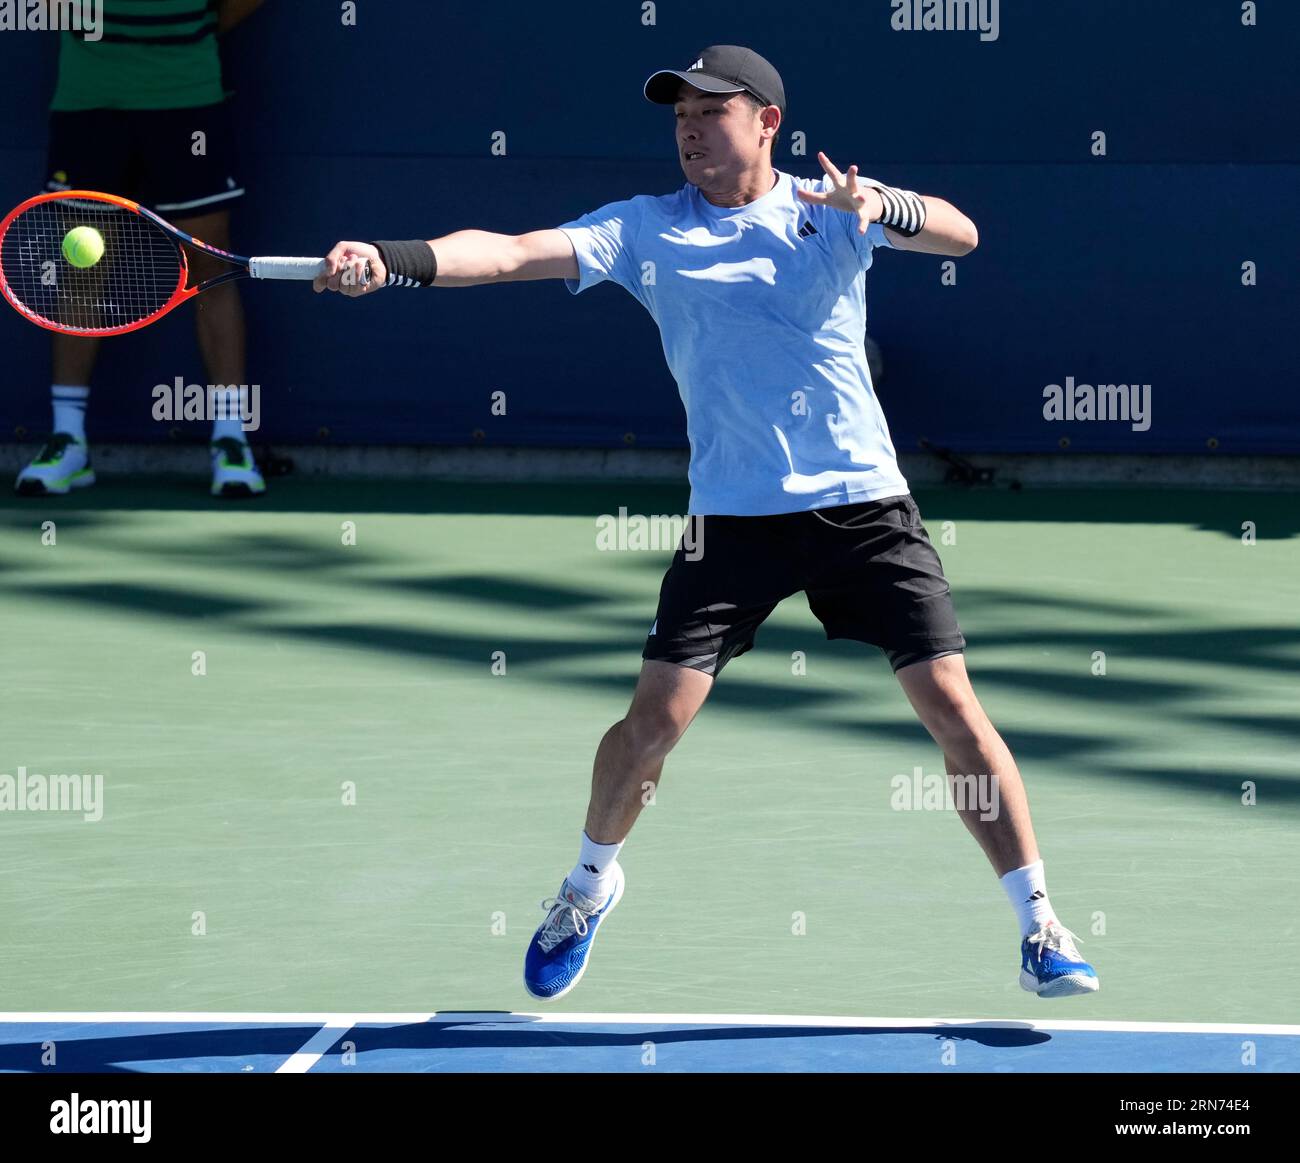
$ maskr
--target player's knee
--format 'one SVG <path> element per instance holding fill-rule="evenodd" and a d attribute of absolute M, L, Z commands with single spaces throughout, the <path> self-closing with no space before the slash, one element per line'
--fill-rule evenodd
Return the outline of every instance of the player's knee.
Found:
<path fill-rule="evenodd" d="M 958 700 L 940 699 L 928 706 L 925 718 L 927 726 L 936 739 L 945 749 L 965 747 L 978 742 L 984 733 L 987 725 L 987 718 L 977 703 Z"/>
<path fill-rule="evenodd" d="M 621 727 L 625 745 L 639 758 L 651 760 L 665 756 L 670 752 L 685 731 L 685 725 L 666 708 L 637 709 L 622 721 Z"/>

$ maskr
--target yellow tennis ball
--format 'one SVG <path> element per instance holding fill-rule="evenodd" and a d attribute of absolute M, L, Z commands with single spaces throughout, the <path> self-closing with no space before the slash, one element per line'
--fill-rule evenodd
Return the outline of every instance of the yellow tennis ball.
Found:
<path fill-rule="evenodd" d="M 104 254 L 105 244 L 102 235 L 92 227 L 80 226 L 69 231 L 62 242 L 62 252 L 69 263 L 78 268 L 88 268 L 98 263 Z"/>

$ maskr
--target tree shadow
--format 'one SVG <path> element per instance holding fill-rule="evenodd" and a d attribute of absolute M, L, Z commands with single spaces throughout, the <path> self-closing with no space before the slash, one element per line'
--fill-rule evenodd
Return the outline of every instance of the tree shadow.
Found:
<path fill-rule="evenodd" d="M 177 558 L 196 556 L 222 565 L 236 581 L 250 569 L 265 577 L 299 574 L 327 587 L 323 601 L 353 606 L 358 595 L 372 607 L 386 595 L 401 593 L 414 603 L 398 625 L 378 622 L 365 615 L 340 621 L 303 620 L 281 589 L 234 585 L 200 588 L 191 582 L 69 581 L 51 570 L 4 563 L 0 591 L 16 597 L 123 614 L 205 622 L 251 638 L 282 638 L 370 655 L 487 669 L 499 650 L 515 674 L 520 667 L 550 689 L 599 690 L 630 698 L 655 594 L 639 570 L 663 570 L 668 555 L 629 554 L 619 567 L 637 571 L 628 588 L 644 591 L 645 613 L 627 614 L 629 598 L 612 599 L 594 585 L 471 572 L 384 576 L 385 566 L 410 563 L 376 550 L 323 548 L 319 542 L 251 530 L 220 538 L 198 536 L 152 543 L 129 525 L 115 546 L 164 575 Z M 1125 777 L 1185 792 L 1218 794 L 1249 771 L 1195 772 L 1125 764 L 1116 755 L 1130 745 L 1135 707 L 1157 712 L 1170 727 L 1214 725 L 1292 742 L 1300 736 L 1300 724 L 1282 714 L 1204 712 L 1220 692 L 1197 664 L 1231 669 L 1234 681 L 1293 681 L 1300 662 L 1300 627 L 1161 626 L 1114 624 L 1130 615 L 1147 619 L 1163 611 L 1090 595 L 1056 595 L 1024 587 L 982 587 L 957 594 L 958 614 L 968 608 L 991 628 L 973 632 L 966 659 L 976 687 L 1086 709 L 1092 719 L 1124 714 L 1118 728 L 1070 730 L 1048 722 L 1005 732 L 1015 751 L 1037 760 L 1082 760 L 1109 779 Z M 806 628 L 770 622 L 757 633 L 756 652 L 791 657 L 801 651 L 816 677 L 775 678 L 747 668 L 745 656 L 733 662 L 711 694 L 710 707 L 756 721 L 788 713 L 791 725 L 836 733 L 844 739 L 871 738 L 910 744 L 928 739 L 902 699 L 865 704 L 867 693 L 895 687 L 880 650 L 855 643 L 829 642 L 805 610 Z M 1067 671 L 1055 657 L 1051 667 L 981 661 L 996 651 L 1038 651 L 1076 660 Z M 556 486 L 547 499 L 530 490 L 531 503 L 546 511 L 563 498 L 590 506 L 592 490 Z M 106 543 L 113 532 L 114 515 L 108 508 L 79 515 L 80 529 L 100 526 Z M 1271 775 L 1267 783 L 1276 800 L 1294 803 L 1297 784 Z M 1050 627 L 1020 627 L 1026 607 L 1041 612 Z M 1090 660 L 1097 649 L 1107 653 L 1107 674 L 1093 675 Z M 618 662 L 624 673 L 594 672 L 594 661 Z M 491 630 L 463 629 L 466 611 Z M 16 509 L 4 513 L 13 529 Z"/>
<path fill-rule="evenodd" d="M 263 496 L 239 503 L 211 497 L 202 478 L 177 474 L 143 475 L 105 475 L 97 486 L 61 497 L 25 498 L 0 494 L 0 523 L 24 524 L 112 510 L 176 510 L 329 513 L 347 517 L 361 513 L 591 516 L 616 513 L 623 506 L 632 514 L 686 514 L 689 491 L 686 482 L 588 480 L 537 482 L 455 481 L 424 478 L 347 478 L 301 475 L 273 478 Z M 1240 540 L 1244 520 L 1253 522 L 1260 542 L 1288 539 L 1300 533 L 1300 505 L 1294 492 L 1113 486 L 1030 488 L 1017 491 L 969 489 L 953 486 L 918 486 L 912 490 L 925 520 L 1182 525 Z"/>

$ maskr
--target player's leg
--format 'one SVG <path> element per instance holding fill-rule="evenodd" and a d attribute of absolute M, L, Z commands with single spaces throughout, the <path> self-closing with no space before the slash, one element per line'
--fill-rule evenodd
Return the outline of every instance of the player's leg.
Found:
<path fill-rule="evenodd" d="M 621 901 L 625 882 L 617 857 L 642 808 L 658 785 L 665 759 L 705 701 L 715 679 L 709 674 L 686 666 L 646 659 L 626 716 L 609 728 L 599 744 L 593 770 L 591 794 L 577 863 L 564 881 L 556 897 L 543 902 L 548 916 L 533 936 L 525 957 L 524 982 L 530 995 L 555 1001 L 576 986 L 585 971 L 597 928 Z"/>
<path fill-rule="evenodd" d="M 693 517 L 662 583 L 656 615 L 643 652 L 643 668 L 627 715 L 607 731 L 598 749 L 580 859 L 569 877 L 571 885 L 598 899 L 610 889 L 608 869 L 657 783 L 666 757 L 700 709 L 718 675 L 728 662 L 751 648 L 758 628 L 780 600 L 795 590 L 796 581 L 781 534 L 784 518 Z"/>
<path fill-rule="evenodd" d="M 987 716 L 970 685 L 962 653 L 956 652 L 936 659 L 911 663 L 896 671 L 897 680 L 923 724 L 942 750 L 948 775 L 988 776 L 988 801 L 996 805 L 996 810 L 984 810 L 974 795 L 954 793 L 954 802 L 963 822 L 980 845 L 999 877 L 1039 860 L 1023 782 L 1012 754 Z"/>
<path fill-rule="evenodd" d="M 809 604 L 829 635 L 872 643 L 884 649 L 919 717 L 941 747 L 961 816 L 983 848 L 1015 909 L 1021 928 L 1022 986 L 1046 997 L 1095 990 L 1095 971 L 1079 957 L 1071 936 L 1053 917 L 1022 783 L 1015 761 L 973 694 L 961 652 L 965 645 L 938 554 L 929 540 L 913 497 L 904 495 L 809 515 L 807 558 L 813 583 L 807 587 Z M 972 786 L 997 796 L 997 812 L 987 821 L 964 794 Z"/>
<path fill-rule="evenodd" d="M 954 653 L 943 657 L 913 662 L 896 670 L 897 678 L 916 713 L 942 751 L 956 809 L 990 861 L 1012 904 L 1022 931 L 1020 985 L 1039 996 L 1056 997 L 1096 991 L 1099 985 L 1094 968 L 1079 954 L 1074 936 L 1058 921 L 1048 897 L 1044 869 L 1034 835 L 1025 788 L 1013 756 L 981 706 L 970 683 L 962 654 Z"/>
<path fill-rule="evenodd" d="M 594 764 L 591 795 L 585 825 L 585 834 L 594 844 L 606 847 L 622 844 L 657 786 L 666 757 L 684 733 L 706 699 L 715 679 L 710 674 L 685 666 L 646 659 L 627 715 L 607 730 L 598 747 Z"/>
<path fill-rule="evenodd" d="M 597 749 L 591 795 L 577 862 L 555 897 L 543 903 L 548 915 L 532 938 L 525 958 L 524 985 L 532 995 L 553 1001 L 573 988 L 585 971 L 596 930 L 621 899 L 625 881 L 617 856 L 647 799 L 659 781 L 665 759 L 702 706 L 718 674 L 728 661 L 751 648 L 756 630 L 780 600 L 798 588 L 779 535 L 784 518 L 694 518 L 663 580 L 656 617 L 646 641 L 642 671 L 628 713 L 608 730 Z"/>
<path fill-rule="evenodd" d="M 979 808 L 962 814 L 1000 876 L 1038 858 L 1023 788 L 1013 759 L 970 688 L 961 651 L 965 645 L 939 558 L 923 527 L 914 499 L 906 495 L 806 515 L 817 521 L 808 528 L 808 560 L 812 563 L 816 584 L 807 589 L 809 604 L 831 638 L 850 638 L 882 646 L 915 709 L 959 773 L 996 773 L 1004 777 L 999 787 L 1001 809 L 994 821 L 979 821 Z"/>

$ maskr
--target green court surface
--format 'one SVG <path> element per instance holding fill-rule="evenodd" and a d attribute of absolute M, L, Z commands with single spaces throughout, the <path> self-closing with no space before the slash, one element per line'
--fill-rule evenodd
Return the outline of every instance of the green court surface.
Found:
<path fill-rule="evenodd" d="M 596 515 L 682 513 L 685 489 L 615 484 L 558 486 L 279 479 L 261 501 L 218 504 L 198 480 L 125 478 L 65 499 L 0 502 L 0 629 L 5 668 L 0 773 L 103 773 L 102 820 L 70 812 L 0 810 L 0 961 L 4 1011 L 508 1011 L 535 1006 L 519 981 L 525 943 L 576 854 L 596 741 L 627 707 L 669 551 L 599 551 Z M 1284 1023 L 1300 1021 L 1300 908 L 1294 888 L 1300 808 L 1300 506 L 1291 494 L 1066 489 L 1018 493 L 917 490 L 918 502 L 952 583 L 975 689 L 1022 765 L 1056 908 L 1102 977 L 1098 996 L 1047 1003 L 1020 991 L 1015 920 L 991 871 L 953 812 L 893 810 L 891 779 L 943 766 L 878 652 L 851 642 L 828 643 L 800 597 L 787 602 L 760 632 L 756 650 L 733 663 L 667 766 L 661 790 L 623 851 L 629 887 L 566 1011 L 998 1017 Z"/>

